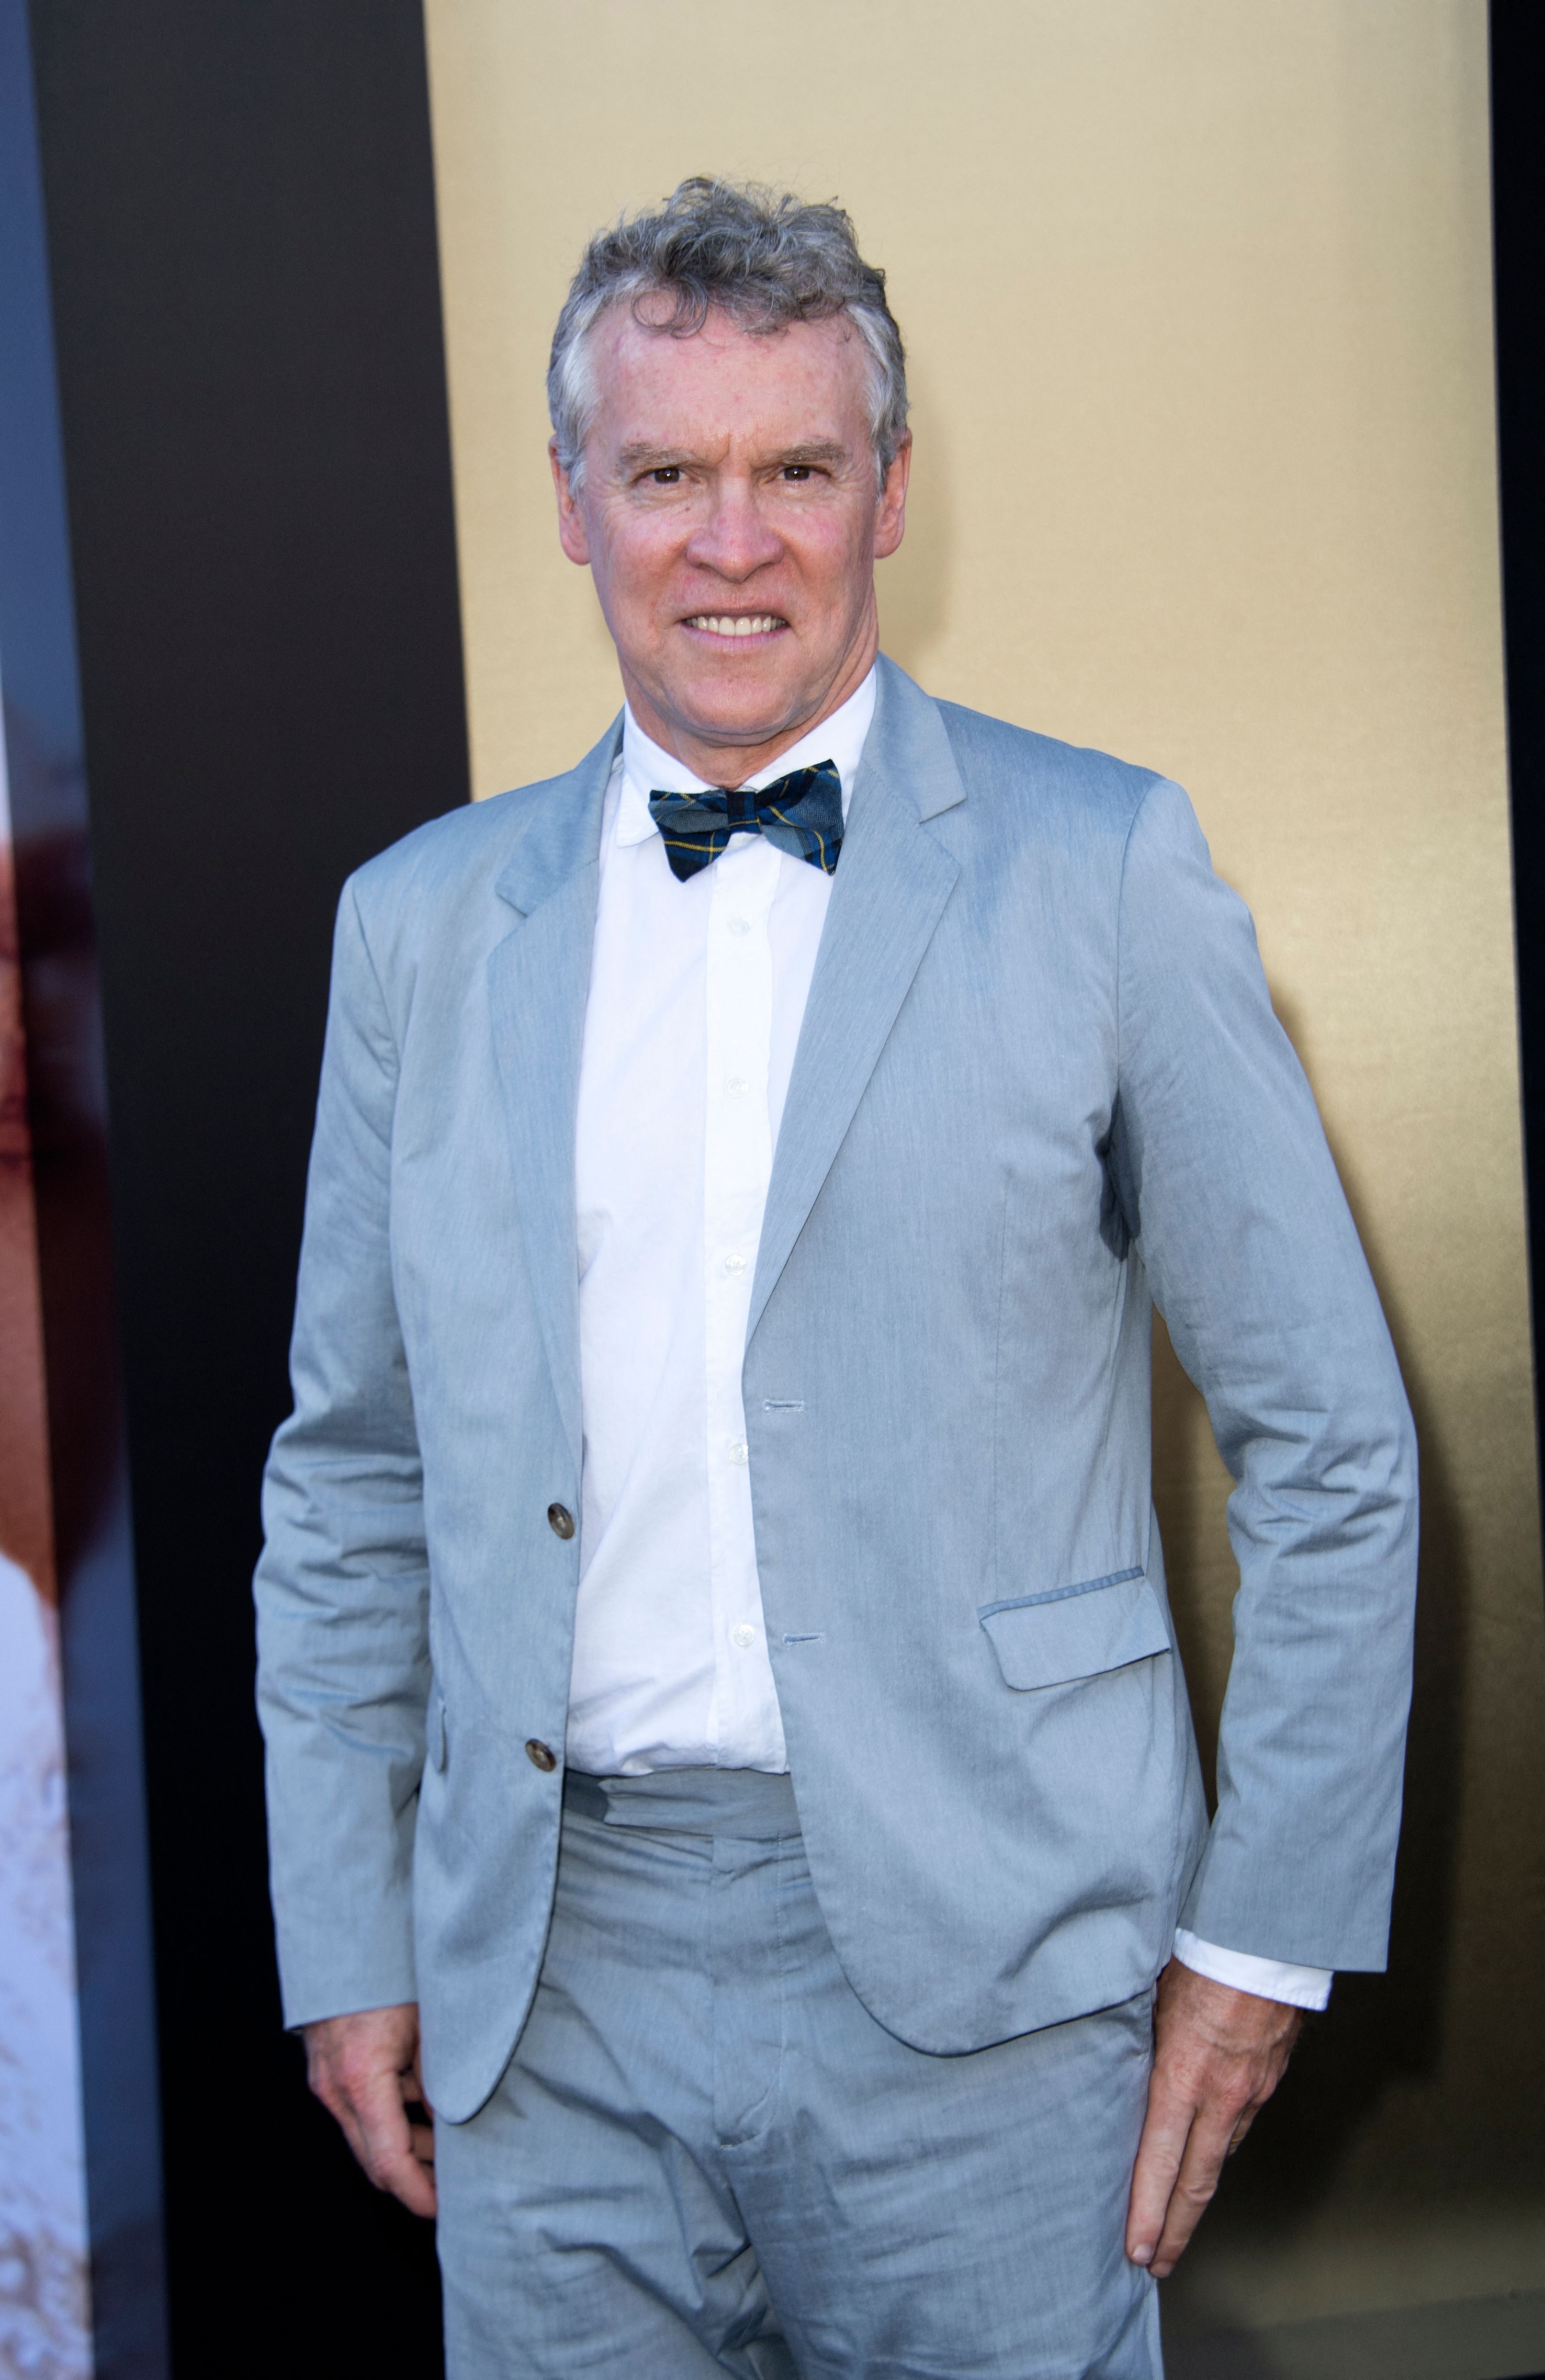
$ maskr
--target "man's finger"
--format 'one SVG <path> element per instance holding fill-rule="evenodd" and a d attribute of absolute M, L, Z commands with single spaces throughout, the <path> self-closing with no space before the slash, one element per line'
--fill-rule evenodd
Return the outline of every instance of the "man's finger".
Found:
<path fill-rule="evenodd" d="M 436 2205 L 432 2168 L 432 2134 L 426 2127 L 410 2125 L 404 2104 L 401 2080 L 394 2076 L 375 2077 L 362 2105 L 358 2099 L 352 2110 L 361 2143 L 356 2153 L 375 2187 L 395 2196 L 420 2216 L 433 2216 Z"/>
<path fill-rule="evenodd" d="M 423 2160 L 409 2147 L 375 2168 L 366 2168 L 378 2189 L 395 2197 L 414 2215 L 432 2220 L 437 2213 L 437 2198 L 432 2164 Z"/>
<path fill-rule="evenodd" d="M 1157 2070 L 1151 2079 L 1148 2111 L 1134 2168 L 1125 2246 L 1130 2261 L 1139 2265 L 1150 2264 L 1161 2237 L 1173 2192 L 1179 2176 L 1196 2111 L 1194 2098 L 1175 2093 Z"/>
<path fill-rule="evenodd" d="M 1165 2213 L 1162 2231 L 1150 2267 L 1157 2280 L 1165 2278 L 1173 2271 L 1216 2191 L 1219 2176 L 1231 2144 L 1233 2127 L 1226 2115 L 1221 2121 L 1215 2110 L 1204 2111 L 1193 2124 Z"/>
<path fill-rule="evenodd" d="M 414 2150 L 413 2132 L 405 2104 L 405 2089 L 410 2078 L 389 2071 L 377 2071 L 354 2089 L 352 2111 L 363 2137 L 365 2152 L 361 2161 L 376 2186 L 406 2200 L 403 2182 L 408 2180 L 416 2197 L 424 2169 Z"/>

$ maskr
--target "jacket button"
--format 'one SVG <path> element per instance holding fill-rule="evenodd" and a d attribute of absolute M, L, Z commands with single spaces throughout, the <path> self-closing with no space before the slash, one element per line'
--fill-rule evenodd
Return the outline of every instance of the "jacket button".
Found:
<path fill-rule="evenodd" d="M 575 1521 L 570 1512 L 561 1502 L 553 1502 L 547 1509 L 547 1518 L 554 1532 L 560 1539 L 566 1540 L 571 1539 L 575 1533 Z"/>
<path fill-rule="evenodd" d="M 545 1742 L 536 1739 L 527 1740 L 525 1746 L 527 1755 L 534 1767 L 543 1773 L 551 1773 L 556 1769 L 558 1764 L 556 1755 Z"/>

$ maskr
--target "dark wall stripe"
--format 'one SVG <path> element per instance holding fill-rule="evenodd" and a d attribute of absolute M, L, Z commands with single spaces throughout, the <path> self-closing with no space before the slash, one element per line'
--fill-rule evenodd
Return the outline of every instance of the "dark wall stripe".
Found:
<path fill-rule="evenodd" d="M 423 33 L 418 0 L 34 0 L 33 23 L 76 579 L 105 1017 L 113 1195 L 139 1575 L 159 2007 L 174 2366 L 179 2374 L 359 2376 L 439 2368 L 430 2233 L 369 2189 L 303 2085 L 298 2047 L 280 2034 L 267 1905 L 249 1598 L 262 1456 L 287 1401 L 285 1359 L 335 897 L 347 870 L 468 790 Z"/>
<path fill-rule="evenodd" d="M 1538 1348 L 1545 1315 L 1545 12 L 1536 0 L 1493 0 L 1490 12 L 1495 282 L 1500 488 L 1524 1129 L 1537 1374 L 1536 1411 L 1545 1457 L 1545 1403 L 1539 1393 Z"/>

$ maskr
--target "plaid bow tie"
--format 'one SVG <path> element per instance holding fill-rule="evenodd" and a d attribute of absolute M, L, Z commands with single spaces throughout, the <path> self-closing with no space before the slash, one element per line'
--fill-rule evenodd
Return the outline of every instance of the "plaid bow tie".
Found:
<path fill-rule="evenodd" d="M 719 857 L 735 832 L 760 832 L 778 847 L 831 874 L 835 869 L 843 838 L 842 784 L 835 762 L 828 759 L 811 767 L 797 770 L 758 791 L 651 792 L 649 797 L 651 815 L 662 833 L 672 871 L 684 882 Z"/>

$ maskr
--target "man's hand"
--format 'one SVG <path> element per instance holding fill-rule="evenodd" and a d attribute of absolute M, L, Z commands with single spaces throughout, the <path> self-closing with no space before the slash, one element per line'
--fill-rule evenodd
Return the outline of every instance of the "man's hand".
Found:
<path fill-rule="evenodd" d="M 1223 2160 L 1239 2143 L 1282 2077 L 1303 2020 L 1296 2009 L 1215 1983 L 1173 1959 L 1159 1980 L 1155 2022 L 1155 2051 L 1145 2124 L 1135 2166 L 1126 2228 L 1126 2255 L 1162 2280 L 1173 2271 L 1215 2189 Z"/>
<path fill-rule="evenodd" d="M 429 2113 L 419 2066 L 420 2028 L 418 2005 L 409 2003 L 325 2019 L 304 2027 L 310 2087 L 339 2122 L 356 2157 L 376 2188 L 395 2194 L 413 2214 L 432 2218 L 436 2211 L 432 2129 L 409 2119 L 408 2107 L 418 2106 Z"/>

